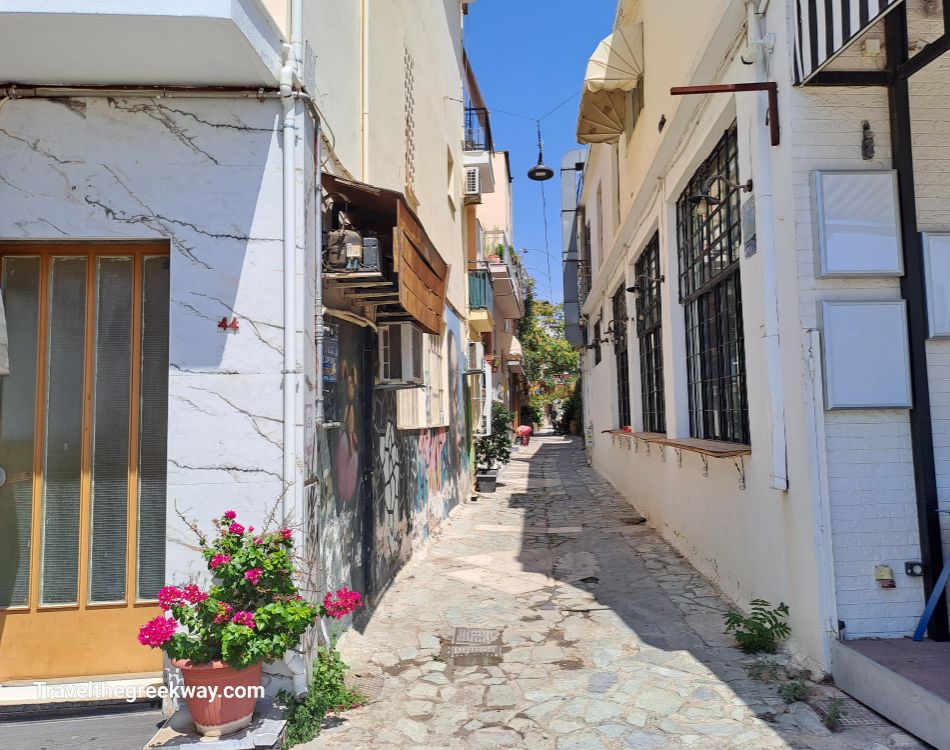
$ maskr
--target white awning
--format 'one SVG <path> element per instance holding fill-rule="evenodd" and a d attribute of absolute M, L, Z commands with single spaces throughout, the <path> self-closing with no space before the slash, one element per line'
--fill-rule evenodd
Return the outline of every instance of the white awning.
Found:
<path fill-rule="evenodd" d="M 580 143 L 616 143 L 625 127 L 627 93 L 641 84 L 644 68 L 643 28 L 641 22 L 615 29 L 612 34 L 601 41 L 588 62 L 582 94 L 577 127 L 577 138 Z"/>

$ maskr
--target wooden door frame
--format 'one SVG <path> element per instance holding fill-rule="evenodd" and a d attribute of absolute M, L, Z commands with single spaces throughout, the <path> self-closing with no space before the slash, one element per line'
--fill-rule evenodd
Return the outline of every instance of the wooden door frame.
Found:
<path fill-rule="evenodd" d="M 0 607 L 0 648 L 11 636 L 15 641 L 25 640 L 19 648 L 8 642 L 5 652 L 22 651 L 23 655 L 0 664 L 0 680 L 33 677 L 79 676 L 117 671 L 96 667 L 102 653 L 102 643 L 89 654 L 75 656 L 67 638 L 59 649 L 55 644 L 70 619 L 66 613 L 75 613 L 76 630 L 83 628 L 126 631 L 128 627 L 159 612 L 156 601 L 138 598 L 138 488 L 141 370 L 143 302 L 142 277 L 145 257 L 170 257 L 168 241 L 0 241 L 0 261 L 7 256 L 40 258 L 37 325 L 36 386 L 34 412 L 31 525 L 27 605 Z M 85 319 L 80 490 L 78 560 L 76 602 L 69 604 L 41 604 L 41 595 L 44 492 L 44 450 L 47 424 L 50 284 L 53 257 L 86 257 Z M 128 493 L 126 538 L 125 593 L 121 602 L 90 602 L 90 539 L 92 515 L 92 479 L 96 338 L 98 306 L 98 258 L 132 257 L 132 293 L 129 400 Z M 149 672 L 161 668 L 160 654 L 148 652 L 132 640 L 131 644 L 111 643 L 109 649 L 125 655 L 129 673 Z M 40 666 L 35 672 L 26 655 L 41 649 L 53 651 L 49 659 L 39 659 Z"/>

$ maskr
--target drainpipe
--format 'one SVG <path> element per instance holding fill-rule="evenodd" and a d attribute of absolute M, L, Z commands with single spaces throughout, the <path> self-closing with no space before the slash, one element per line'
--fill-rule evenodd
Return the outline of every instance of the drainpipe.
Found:
<path fill-rule="evenodd" d="M 315 281 L 315 345 L 316 367 L 316 395 L 315 412 L 316 430 L 324 429 L 325 415 L 324 380 L 323 365 L 325 330 L 325 314 L 323 290 L 323 265 L 324 259 L 322 233 L 322 207 L 321 145 L 320 123 L 318 119 L 315 128 L 315 166 L 317 183 L 315 187 L 316 196 L 316 226 L 315 230 L 317 245 Z"/>
<path fill-rule="evenodd" d="M 764 316 L 764 332 L 770 413 L 771 441 L 770 487 L 785 493 L 788 489 L 787 446 L 782 369 L 780 353 L 776 258 L 774 234 L 774 206 L 771 144 L 762 137 L 756 137 L 756 150 L 755 198 L 757 215 L 756 230 L 761 256 Z M 758 0 L 747 0 L 747 41 L 750 45 L 762 38 L 760 20 L 764 12 Z M 764 51 L 755 58 L 755 79 L 762 82 L 768 80 L 767 62 L 768 56 Z M 755 107 L 757 123 L 765 120 L 767 110 L 758 96 Z"/>
<path fill-rule="evenodd" d="M 302 0 L 292 0 L 290 24 L 291 30 L 291 44 L 285 47 L 285 62 L 281 71 L 279 91 L 283 108 L 283 304 L 283 459 L 282 476 L 284 487 L 282 498 L 282 512 L 285 519 L 290 515 L 296 523 L 302 519 L 299 486 L 297 479 L 296 412 L 299 372 L 296 353 L 297 319 L 296 312 L 297 299 L 296 292 L 297 277 L 296 154 L 297 133 L 296 114 L 296 87 L 300 79 L 300 62 L 302 58 Z M 299 696 L 307 692 L 309 681 L 306 663 L 297 651 L 288 651 L 282 659 L 292 675 L 294 691 Z"/>
<path fill-rule="evenodd" d="M 369 125 L 369 111 L 368 96 L 369 76 L 368 72 L 369 38 L 368 0 L 361 0 L 360 9 L 360 47 L 361 53 L 360 64 L 360 173 L 362 182 L 369 183 L 368 170 L 369 149 L 368 145 Z"/>
<path fill-rule="evenodd" d="M 292 59 L 292 49 L 285 47 L 286 62 L 281 72 L 280 89 L 283 112 L 283 328 L 283 466 L 282 477 L 284 486 L 282 512 L 286 520 L 291 513 L 294 521 L 298 520 L 296 497 L 296 402 L 297 380 L 296 343 L 296 148 L 296 100 L 294 94 L 294 67 Z"/>

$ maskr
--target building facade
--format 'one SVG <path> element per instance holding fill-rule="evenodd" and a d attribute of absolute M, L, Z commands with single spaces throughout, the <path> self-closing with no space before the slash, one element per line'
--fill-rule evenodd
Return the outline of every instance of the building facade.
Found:
<path fill-rule="evenodd" d="M 833 674 L 840 685 L 940 747 L 950 740 L 920 732 L 927 721 L 898 716 L 880 700 L 861 694 L 855 683 L 894 684 L 855 661 L 869 639 L 901 639 L 913 634 L 944 562 L 939 509 L 950 508 L 945 365 L 950 354 L 941 321 L 946 314 L 945 250 L 948 146 L 943 90 L 950 75 L 942 5 L 914 0 L 865 4 L 735 1 L 698 4 L 685 25 L 672 5 L 656 0 L 623 0 L 618 6 L 615 27 L 590 59 L 580 106 L 577 138 L 590 145 L 585 161 L 572 153 L 563 162 L 567 317 L 579 321 L 568 336 L 582 346 L 586 435 L 592 461 L 683 554 L 743 607 L 756 598 L 790 605 L 791 649 L 807 664 Z M 945 601 L 940 602 L 928 632 L 933 642 L 947 640 Z M 581 188 L 575 192 L 575 163 L 583 170 Z"/>
<path fill-rule="evenodd" d="M 345 584 L 377 599 L 409 555 L 469 492 L 472 425 L 468 375 L 468 286 L 463 212 L 463 2 L 350 3 L 247 0 L 180 5 L 71 2 L 53 7 L 15 1 L 0 3 L 0 207 L 0 251 L 11 370 L 0 382 L 0 461 L 6 476 L 0 496 L 0 681 L 161 671 L 161 655 L 136 644 L 136 628 L 155 613 L 158 587 L 201 579 L 204 567 L 185 519 L 204 525 L 230 508 L 251 525 L 276 517 L 294 527 L 305 558 L 300 571 L 315 594 Z M 36 39 L 56 40 L 56 55 L 40 54 Z M 275 674 L 301 668 L 299 661 L 267 668 Z"/>

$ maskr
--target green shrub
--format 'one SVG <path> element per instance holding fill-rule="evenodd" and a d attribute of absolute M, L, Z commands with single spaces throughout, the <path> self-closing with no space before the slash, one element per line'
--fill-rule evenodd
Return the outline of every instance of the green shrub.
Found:
<path fill-rule="evenodd" d="M 512 433 L 513 416 L 512 412 L 499 402 L 492 402 L 492 430 L 491 435 L 477 438 L 475 442 L 475 453 L 477 468 L 482 469 L 488 469 L 497 468 L 499 464 L 504 464 L 510 461 L 512 444 Z"/>
<path fill-rule="evenodd" d="M 837 731 L 842 727 L 842 716 L 843 712 L 842 708 L 843 702 L 843 698 L 835 698 L 830 703 L 822 720 L 823 724 L 832 732 Z"/>
<path fill-rule="evenodd" d="M 806 681 L 803 676 L 799 675 L 778 687 L 778 695 L 788 704 L 806 700 L 811 694 L 812 690 L 810 685 Z"/>
<path fill-rule="evenodd" d="M 284 747 L 288 748 L 311 741 L 319 732 L 328 713 L 343 711 L 361 705 L 367 699 L 362 694 L 346 686 L 344 678 L 347 668 L 336 648 L 320 648 L 314 663 L 313 675 L 307 695 L 300 700 L 284 691 L 279 691 L 277 699 L 284 707 L 283 715 L 287 722 L 287 726 Z"/>
<path fill-rule="evenodd" d="M 781 603 L 773 609 L 769 602 L 761 599 L 755 599 L 750 602 L 751 612 L 748 616 L 739 611 L 730 611 L 724 615 L 725 633 L 732 633 L 740 649 L 747 653 L 775 653 L 779 643 L 790 635 L 790 628 L 786 622 L 789 612 L 788 605 Z"/>

